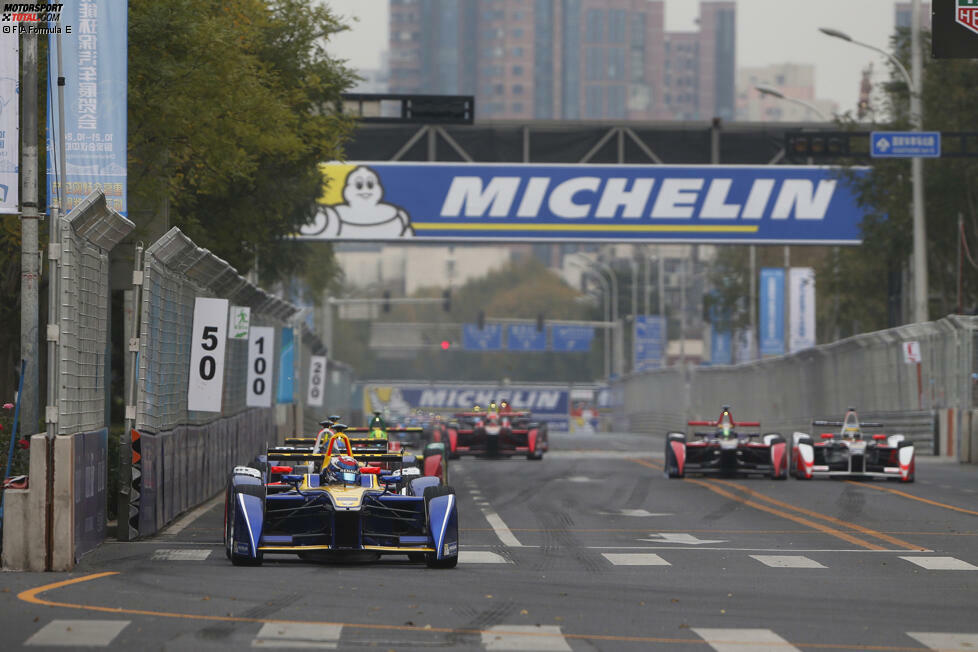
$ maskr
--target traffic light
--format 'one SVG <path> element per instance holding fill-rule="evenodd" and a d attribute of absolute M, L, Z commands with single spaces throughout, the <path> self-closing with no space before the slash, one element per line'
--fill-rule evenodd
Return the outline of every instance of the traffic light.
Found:
<path fill-rule="evenodd" d="M 477 317 L 477 326 L 480 331 L 485 329 L 485 320 L 486 316 L 484 310 L 479 310 Z"/>
<path fill-rule="evenodd" d="M 450 349 L 451 347 L 451 342 L 448 340 L 442 340 L 440 343 L 440 347 L 441 349 L 446 351 Z"/>
<path fill-rule="evenodd" d="M 382 305 L 383 312 L 388 313 L 390 312 L 391 308 L 390 300 L 391 296 L 391 292 L 388 290 L 383 291 L 383 297 L 384 301 Z"/>
<path fill-rule="evenodd" d="M 544 328 L 544 316 L 542 313 L 538 313 L 537 318 L 536 329 L 537 327 L 537 332 L 543 332 Z"/>
<path fill-rule="evenodd" d="M 446 289 L 443 293 L 443 309 L 446 313 L 451 311 L 451 289 Z"/>

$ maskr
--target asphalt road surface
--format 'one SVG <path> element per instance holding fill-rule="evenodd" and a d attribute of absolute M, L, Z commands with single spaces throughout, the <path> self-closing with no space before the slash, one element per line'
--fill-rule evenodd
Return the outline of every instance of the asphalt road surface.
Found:
<path fill-rule="evenodd" d="M 692 478 L 668 481 L 661 472 L 662 438 L 631 435 L 557 435 L 552 435 L 552 452 L 542 461 L 465 459 L 452 465 L 451 480 L 459 495 L 462 553 L 456 570 L 433 570 L 393 556 L 371 564 L 310 564 L 291 557 L 267 557 L 262 568 L 235 568 L 226 560 L 221 545 L 222 497 L 181 518 L 162 535 L 132 543 L 107 543 L 88 555 L 71 574 L 4 573 L 0 578 L 0 649 L 84 646 L 131 650 L 287 649 L 316 648 L 399 650 L 719 650 L 978 650 L 978 467 L 918 458 L 917 483 Z"/>

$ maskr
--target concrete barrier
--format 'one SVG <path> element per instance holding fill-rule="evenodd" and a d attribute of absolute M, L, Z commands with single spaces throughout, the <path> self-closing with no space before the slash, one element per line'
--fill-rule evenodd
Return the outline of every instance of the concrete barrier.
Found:
<path fill-rule="evenodd" d="M 48 441 L 45 434 L 36 434 L 30 437 L 29 485 L 27 489 L 17 490 L 6 490 L 4 512 L 2 565 L 5 570 L 45 571 L 46 567 L 46 550 L 47 532 L 46 505 L 47 491 L 46 482 L 48 461 L 47 457 Z"/>

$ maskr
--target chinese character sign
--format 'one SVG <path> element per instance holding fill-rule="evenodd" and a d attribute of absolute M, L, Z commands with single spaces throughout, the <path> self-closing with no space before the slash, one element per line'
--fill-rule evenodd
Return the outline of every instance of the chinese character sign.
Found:
<path fill-rule="evenodd" d="M 58 142 L 60 131 L 57 92 L 57 64 L 49 65 L 49 76 L 47 162 L 48 206 L 60 206 L 60 197 L 64 199 L 63 211 L 67 213 L 96 187 L 102 186 L 109 207 L 125 215 L 127 211 L 126 195 L 127 117 L 127 24 L 128 3 L 124 0 L 82 0 L 76 3 L 65 3 L 61 16 L 63 33 L 49 35 L 49 52 L 56 53 L 59 36 L 61 40 L 64 79 L 66 188 L 60 188 L 60 146 Z"/>

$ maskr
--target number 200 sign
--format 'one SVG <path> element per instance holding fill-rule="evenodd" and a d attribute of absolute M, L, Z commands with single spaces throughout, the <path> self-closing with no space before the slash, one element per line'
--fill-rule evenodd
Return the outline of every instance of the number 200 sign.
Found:
<path fill-rule="evenodd" d="M 272 401 L 272 375 L 274 363 L 275 339 L 275 327 L 259 327 L 251 326 L 248 345 L 248 364 L 246 405 L 250 407 L 271 407 Z"/>
<path fill-rule="evenodd" d="M 228 300 L 197 297 L 195 303 L 188 388 L 188 409 L 196 411 L 221 412 L 228 313 Z"/>
<path fill-rule="evenodd" d="M 326 356 L 310 356 L 310 364 L 308 386 L 307 405 L 314 407 L 322 407 L 324 399 L 324 390 L 326 367 Z"/>

